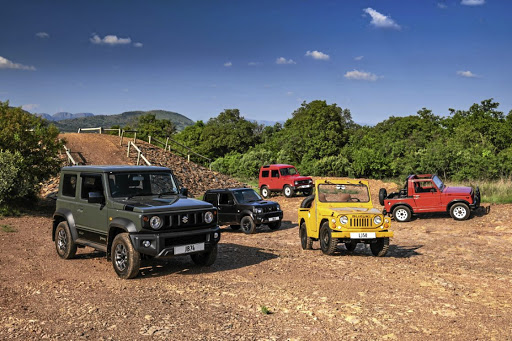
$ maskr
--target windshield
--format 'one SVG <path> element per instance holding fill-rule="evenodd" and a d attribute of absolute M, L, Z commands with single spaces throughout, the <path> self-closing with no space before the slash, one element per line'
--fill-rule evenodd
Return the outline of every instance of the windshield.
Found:
<path fill-rule="evenodd" d="M 363 184 L 320 184 L 318 187 L 318 197 L 321 202 L 369 202 L 370 199 L 367 186 Z"/>
<path fill-rule="evenodd" d="M 294 175 L 298 173 L 297 172 L 295 168 L 291 167 L 287 168 L 284 168 L 280 169 L 280 172 L 282 176 L 290 175 Z"/>
<path fill-rule="evenodd" d="M 176 181 L 171 173 L 148 173 L 142 172 L 140 173 L 117 173 L 109 174 L 109 181 L 110 195 L 115 198 L 118 197 L 128 197 L 157 195 L 161 196 L 166 195 L 173 195 L 178 194 L 178 187 Z"/>
<path fill-rule="evenodd" d="M 263 200 L 262 199 L 259 194 L 252 189 L 246 189 L 242 190 L 238 190 L 233 192 L 236 199 L 238 203 L 246 203 Z"/>
<path fill-rule="evenodd" d="M 442 192 L 445 186 L 441 179 L 436 175 L 434 175 L 432 179 L 433 180 L 435 184 L 441 192 Z"/>

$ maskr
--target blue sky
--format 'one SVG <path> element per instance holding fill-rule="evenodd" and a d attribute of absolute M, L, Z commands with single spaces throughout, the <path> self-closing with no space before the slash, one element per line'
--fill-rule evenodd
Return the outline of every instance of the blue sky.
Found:
<path fill-rule="evenodd" d="M 8 1 L 0 0 L 0 99 L 33 112 L 52 114 L 59 111 L 116 114 L 126 111 L 160 109 L 178 112 L 194 120 L 207 120 L 227 108 L 238 108 L 246 118 L 272 121 L 285 120 L 305 101 L 320 99 L 350 109 L 354 120 L 359 123 L 375 124 L 389 117 L 413 114 L 425 106 L 439 115 L 448 115 L 448 108 L 467 109 L 473 103 L 492 97 L 501 104 L 500 109 L 508 113 L 512 108 L 512 19 L 512 2 L 503 0 L 436 0 L 314 1 L 309 0 L 207 1 Z"/>

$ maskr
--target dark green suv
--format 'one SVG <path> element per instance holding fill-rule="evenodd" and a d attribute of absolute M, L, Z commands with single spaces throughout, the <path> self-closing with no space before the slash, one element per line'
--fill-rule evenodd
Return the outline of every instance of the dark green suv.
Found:
<path fill-rule="evenodd" d="M 74 166 L 62 168 L 58 196 L 53 221 L 52 235 L 58 255 L 65 259 L 73 258 L 78 247 L 88 246 L 106 253 L 119 277 L 126 279 L 136 277 L 139 271 L 141 256 L 145 258 L 160 258 L 181 255 L 190 255 L 194 263 L 204 266 L 209 266 L 215 262 L 217 254 L 217 245 L 220 239 L 220 231 L 217 221 L 217 209 L 209 203 L 193 199 L 187 198 L 187 190 L 180 187 L 177 180 L 169 169 L 164 167 L 132 166 Z"/>

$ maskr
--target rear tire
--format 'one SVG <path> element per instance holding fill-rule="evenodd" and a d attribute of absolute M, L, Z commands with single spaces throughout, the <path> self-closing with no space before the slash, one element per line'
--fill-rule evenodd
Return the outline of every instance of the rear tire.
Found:
<path fill-rule="evenodd" d="M 120 278 L 129 279 L 136 277 L 139 272 L 141 259 L 140 254 L 133 246 L 127 233 L 121 233 L 116 235 L 111 246 L 111 257 L 114 269 Z"/>
<path fill-rule="evenodd" d="M 328 222 L 324 222 L 321 227 L 320 230 L 319 236 L 320 244 L 321 249 L 324 254 L 331 255 L 336 251 L 336 247 L 338 242 L 338 239 L 334 238 L 332 238 L 332 233 Z"/>
<path fill-rule="evenodd" d="M 268 227 L 272 230 L 278 230 L 281 226 L 282 221 L 281 220 L 274 222 L 266 224 L 268 225 Z"/>
<path fill-rule="evenodd" d="M 65 221 L 61 221 L 58 225 L 55 231 L 55 237 L 54 235 L 56 250 L 59 256 L 64 259 L 70 259 L 74 257 L 77 250 L 77 246 L 74 242 L 70 231 L 68 223 Z"/>
<path fill-rule="evenodd" d="M 271 193 L 270 192 L 269 188 L 265 185 L 261 187 L 260 192 L 261 196 L 266 199 L 268 199 L 269 198 Z"/>
<path fill-rule="evenodd" d="M 294 193 L 294 189 L 290 186 L 289 185 L 285 185 L 283 189 L 283 192 L 284 196 L 288 198 L 293 197 Z"/>
<path fill-rule="evenodd" d="M 299 234 L 301 242 L 301 246 L 303 250 L 310 250 L 312 249 L 313 239 L 307 236 L 307 228 L 305 222 L 303 222 L 300 226 L 299 230 Z"/>
<path fill-rule="evenodd" d="M 244 216 L 241 220 L 241 227 L 244 233 L 248 234 L 252 234 L 255 233 L 256 228 L 256 224 L 255 224 L 253 219 L 249 216 Z"/>
<path fill-rule="evenodd" d="M 370 248 L 373 255 L 377 257 L 382 257 L 387 253 L 389 246 L 389 240 L 388 236 L 383 238 L 378 238 L 376 242 L 370 244 Z"/>
<path fill-rule="evenodd" d="M 452 218 L 458 221 L 462 221 L 468 219 L 470 215 L 470 210 L 468 206 L 466 204 L 462 203 L 455 203 L 450 209 L 450 214 Z"/>
<path fill-rule="evenodd" d="M 204 252 L 190 255 L 193 262 L 197 265 L 202 266 L 211 266 L 216 261 L 218 250 L 218 246 L 216 245 L 208 252 Z"/>
<path fill-rule="evenodd" d="M 402 206 L 397 206 L 393 211 L 393 218 L 398 222 L 407 222 L 411 220 L 411 210 L 406 206 L 400 205 Z"/>

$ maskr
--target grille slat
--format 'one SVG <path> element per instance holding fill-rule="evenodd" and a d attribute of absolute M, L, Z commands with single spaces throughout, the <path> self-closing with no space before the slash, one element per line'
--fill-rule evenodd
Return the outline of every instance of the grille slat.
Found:
<path fill-rule="evenodd" d="M 350 218 L 350 226 L 353 227 L 362 227 L 369 228 L 373 227 L 372 217 L 355 217 L 354 218 Z"/>

